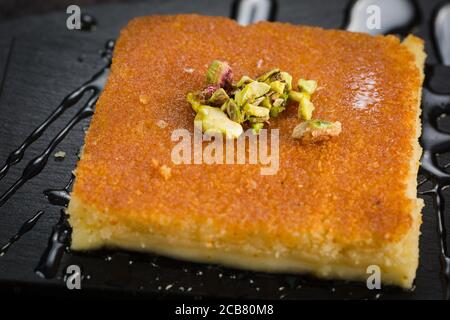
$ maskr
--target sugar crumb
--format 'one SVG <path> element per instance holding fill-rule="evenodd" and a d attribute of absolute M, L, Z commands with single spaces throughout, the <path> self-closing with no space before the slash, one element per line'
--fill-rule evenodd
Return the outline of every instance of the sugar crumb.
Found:
<path fill-rule="evenodd" d="M 139 101 L 143 104 L 148 104 L 150 101 L 149 97 L 145 95 L 140 95 L 139 97 Z"/>
<path fill-rule="evenodd" d="M 60 160 L 64 159 L 66 155 L 66 152 L 62 151 L 57 151 L 54 155 L 55 159 Z"/>
<path fill-rule="evenodd" d="M 257 69 L 258 68 L 261 68 L 263 63 L 263 60 L 261 59 L 259 59 L 256 64 Z"/>
<path fill-rule="evenodd" d="M 159 161 L 157 159 L 153 158 L 152 157 L 151 163 L 152 161 L 152 166 L 154 167 L 158 167 L 159 165 Z"/>
<path fill-rule="evenodd" d="M 156 123 L 157 126 L 161 128 L 163 128 L 167 127 L 167 122 L 163 120 L 158 120 Z"/>
<path fill-rule="evenodd" d="M 159 169 L 160 174 L 162 175 L 165 180 L 168 180 L 171 176 L 171 168 L 165 165 L 162 165 Z"/>

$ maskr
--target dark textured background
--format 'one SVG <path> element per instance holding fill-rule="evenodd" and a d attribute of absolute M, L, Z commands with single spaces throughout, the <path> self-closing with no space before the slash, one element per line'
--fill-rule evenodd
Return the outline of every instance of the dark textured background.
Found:
<path fill-rule="evenodd" d="M 64 11 L 67 6 L 74 4 L 85 7 L 86 6 L 98 4 L 116 3 L 125 2 L 137 2 L 140 0 L 79 0 L 75 1 L 71 0 L 2 0 L 0 3 L 0 19 L 5 20 L 30 15 L 42 14 L 57 10 Z"/>
<path fill-rule="evenodd" d="M 76 155 L 82 143 L 88 120 L 78 124 L 57 149 L 67 152 L 66 158 L 59 162 L 51 159 L 43 172 L 20 189 L 0 211 L 0 245 L 15 234 L 22 223 L 40 209 L 46 211 L 34 228 L 10 248 L 6 255 L 0 258 L 0 289 L 4 291 L 27 292 L 45 294 L 68 293 L 63 283 L 64 270 L 70 263 L 82 266 L 84 276 L 82 293 L 92 295 L 114 295 L 171 297 L 175 296 L 273 298 L 367 298 L 441 299 L 443 295 L 439 269 L 437 226 L 430 199 L 426 197 L 420 246 L 421 256 L 415 290 L 407 291 L 388 287 L 376 292 L 367 290 L 364 284 L 339 281 L 322 281 L 303 276 L 269 274 L 235 270 L 213 265 L 194 264 L 151 255 L 112 251 L 89 253 L 65 253 L 57 277 L 48 280 L 39 278 L 33 271 L 45 249 L 53 226 L 58 221 L 60 208 L 50 205 L 42 192 L 49 188 L 62 188 L 68 180 L 77 160 Z M 55 1 L 39 6 L 37 1 L 12 1 L 6 0 L 0 6 L 0 82 L 0 166 L 11 151 L 58 105 L 62 98 L 94 74 L 104 64 L 99 54 L 106 40 L 117 37 L 119 31 L 133 16 L 191 12 L 212 15 L 230 15 L 231 0 L 217 1 L 196 0 L 188 1 L 150 1 L 139 3 L 117 3 L 90 7 L 82 4 L 94 1 L 70 1 L 70 4 L 80 4 L 83 13 L 90 13 L 98 20 L 98 26 L 91 32 L 68 31 L 65 26 L 65 7 Z M 324 0 L 306 1 L 282 0 L 276 20 L 293 23 L 316 25 L 328 28 L 340 28 L 345 21 L 344 13 L 349 1 L 328 1 Z M 76 106 L 63 115 L 26 153 L 25 160 L 11 169 L 7 177 L 0 182 L 0 194 L 20 175 L 28 160 L 41 152 L 55 133 L 59 131 L 76 111 Z M 430 18 L 439 1 L 419 1 L 422 16 L 421 25 L 412 31 L 427 40 L 428 64 L 437 63 L 430 37 Z M 432 84 L 440 91 L 450 91 L 450 79 L 445 69 Z M 53 13 L 31 16 L 26 13 L 46 12 L 50 8 L 61 8 Z M 449 128 L 444 119 L 443 126 Z"/>

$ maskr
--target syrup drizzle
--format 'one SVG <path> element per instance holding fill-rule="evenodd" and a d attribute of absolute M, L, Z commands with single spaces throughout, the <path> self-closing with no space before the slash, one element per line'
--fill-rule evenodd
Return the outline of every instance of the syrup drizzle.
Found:
<path fill-rule="evenodd" d="M 107 65 L 98 72 L 88 81 L 65 97 L 61 103 L 44 122 L 43 122 L 29 135 L 21 145 L 9 155 L 4 165 L 0 171 L 0 180 L 4 177 L 11 166 L 18 163 L 23 158 L 25 151 L 33 142 L 37 140 L 50 125 L 68 109 L 76 104 L 84 95 L 87 91 L 91 91 L 91 95 L 86 103 L 57 135 L 51 141 L 42 153 L 30 161 L 23 171 L 21 177 L 14 182 L 0 197 L 0 207 L 5 204 L 14 193 L 29 180 L 33 178 L 43 170 L 50 156 L 55 148 L 65 137 L 75 125 L 83 119 L 90 117 L 93 113 L 95 105 L 100 93 L 104 86 L 109 72 L 112 50 L 114 45 L 114 41 L 108 41 L 105 46 L 105 50 L 101 55 L 108 61 Z"/>
<path fill-rule="evenodd" d="M 48 127 L 62 115 L 67 110 L 75 105 L 83 97 L 86 92 L 90 91 L 90 97 L 77 113 L 55 137 L 51 141 L 41 154 L 36 157 L 29 162 L 23 171 L 21 177 L 14 182 L 0 197 L 0 207 L 4 205 L 15 192 L 28 181 L 40 173 L 45 167 L 51 154 L 55 148 L 66 136 L 77 123 L 93 114 L 94 108 L 100 93 L 103 89 L 107 79 L 109 72 L 114 44 L 114 40 L 109 40 L 101 52 L 101 56 L 107 64 L 89 80 L 65 97 L 57 108 L 51 113 L 49 117 L 36 128 L 23 142 L 18 148 L 11 152 L 2 168 L 0 170 L 0 180 L 5 176 L 10 168 L 21 161 L 28 147 L 42 135 Z M 38 275 L 45 278 L 51 278 L 56 275 L 62 256 L 70 241 L 70 226 L 67 220 L 67 216 L 62 209 L 58 223 L 54 226 L 46 249 L 42 255 L 39 263 L 35 270 Z M 67 206 L 70 199 L 69 189 L 73 182 L 73 176 L 62 190 L 45 190 L 44 193 L 51 204 L 59 206 Z M 24 223 L 16 236 L 12 237 L 8 243 L 0 251 L 3 255 L 12 244 L 33 227 L 43 213 L 40 210 L 34 217 Z"/>
<path fill-rule="evenodd" d="M 39 263 L 35 270 L 36 274 L 41 277 L 49 279 L 55 276 L 59 268 L 60 262 L 63 256 L 65 250 L 69 247 L 71 228 L 64 210 L 62 208 L 60 218 L 57 224 L 54 226 L 46 249 L 42 255 Z M 88 82 L 73 92 L 80 92 L 81 95 L 84 90 L 92 90 L 93 94 L 86 104 L 79 111 L 72 120 L 76 123 L 83 119 L 92 115 L 94 107 L 100 93 L 105 85 L 111 63 L 112 53 L 114 46 L 114 41 L 110 40 L 105 44 L 105 50 L 100 52 L 102 57 L 107 63 L 105 67 L 101 70 Z M 70 200 L 70 195 L 69 190 L 74 180 L 73 173 L 70 179 L 63 189 L 50 189 L 43 191 L 51 205 L 67 207 Z M 71 123 L 69 121 L 68 127 Z"/>
<path fill-rule="evenodd" d="M 437 229 L 439 236 L 439 253 L 441 273 L 444 289 L 444 299 L 450 299 L 450 258 L 448 254 L 447 241 L 447 233 L 445 225 L 445 203 L 443 191 L 450 186 L 450 174 L 446 172 L 438 165 L 437 154 L 449 151 L 450 147 L 450 134 L 443 132 L 438 129 L 437 120 L 440 115 L 450 113 L 450 94 L 439 94 L 429 89 L 429 84 L 423 89 L 422 110 L 422 129 L 421 144 L 424 150 L 421 161 L 421 172 L 434 184 L 433 188 L 420 194 L 432 196 L 437 217 Z"/>
<path fill-rule="evenodd" d="M 39 211 L 35 213 L 36 214 L 24 223 L 22 225 L 19 230 L 14 236 L 9 239 L 9 241 L 0 248 L 0 257 L 4 255 L 13 244 L 17 241 L 25 234 L 31 230 L 40 218 L 44 212 L 43 210 L 39 210 Z"/>
<path fill-rule="evenodd" d="M 41 257 L 38 265 L 35 270 L 36 274 L 41 277 L 46 279 L 53 278 L 56 274 L 59 268 L 60 262 L 63 256 L 65 250 L 68 246 L 70 242 L 71 227 L 68 222 L 67 217 L 64 210 L 61 209 L 60 218 L 57 224 L 53 227 L 51 236 L 50 236 L 47 247 Z"/>
<path fill-rule="evenodd" d="M 57 224 L 53 228 L 52 233 L 48 241 L 47 248 L 41 256 L 39 263 L 35 270 L 36 274 L 41 277 L 47 279 L 52 278 L 56 275 L 59 265 L 64 253 L 65 249 L 69 247 L 71 228 L 64 210 L 62 208 L 60 218 Z M 70 200 L 70 195 L 69 190 L 74 180 L 75 176 L 72 174 L 67 184 L 61 189 L 48 189 L 44 191 L 44 194 L 51 205 L 67 207 Z"/>

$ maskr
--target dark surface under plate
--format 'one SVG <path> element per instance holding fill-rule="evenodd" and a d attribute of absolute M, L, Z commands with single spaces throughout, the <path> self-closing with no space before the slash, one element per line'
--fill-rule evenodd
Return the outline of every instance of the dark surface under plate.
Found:
<path fill-rule="evenodd" d="M 50 204 L 42 191 L 51 188 L 62 189 L 71 176 L 89 119 L 85 119 L 76 126 L 56 149 L 66 151 L 64 161 L 55 161 L 52 156 L 43 171 L 23 186 L 0 210 L 0 244 L 6 243 L 19 229 L 22 224 L 39 210 L 45 211 L 35 226 L 13 245 L 0 259 L 0 289 L 27 292 L 66 293 L 64 276 L 67 265 L 75 264 L 82 267 L 82 293 L 89 294 L 171 297 L 227 297 L 305 299 L 316 298 L 403 299 L 443 299 L 444 289 L 440 271 L 437 221 L 431 198 L 426 196 L 420 245 L 420 263 L 413 291 L 389 287 L 369 292 L 364 283 L 318 280 L 307 276 L 270 274 L 236 270 L 213 265 L 196 264 L 149 254 L 139 254 L 121 251 L 106 251 L 87 253 L 65 252 L 55 277 L 48 279 L 41 278 L 34 271 L 48 243 L 53 227 L 59 220 L 61 207 Z M 0 23 L 0 98 L 0 167 L 4 163 L 9 153 L 22 143 L 26 136 L 53 111 L 65 96 L 91 77 L 105 63 L 99 53 L 108 39 L 115 39 L 119 31 L 132 17 L 155 14 L 168 14 L 193 12 L 210 15 L 229 15 L 232 1 L 150 1 L 140 4 L 118 4 L 81 8 L 82 12 L 93 14 L 98 24 L 92 31 L 68 31 L 65 26 L 67 16 L 64 11 L 43 16 L 27 17 Z M 328 28 L 339 28 L 344 24 L 347 1 L 285 1 L 279 1 L 277 20 L 292 23 L 316 25 Z M 67 111 L 27 150 L 24 160 L 12 168 L 0 184 L 1 195 L 21 174 L 28 161 L 40 153 L 59 130 L 64 127 L 86 99 Z M 437 61 L 430 40 L 430 18 L 438 1 L 421 1 L 422 23 L 413 32 L 427 40 L 428 64 L 435 65 Z M 450 71 L 440 67 L 431 81 L 432 88 L 439 91 L 450 91 Z M 450 132 L 450 122 L 442 117 L 440 126 Z M 449 158 L 444 154 L 440 159 L 446 163 Z M 429 188 L 431 184 L 427 183 L 422 188 Z M 447 203 L 449 194 L 445 192 Z"/>

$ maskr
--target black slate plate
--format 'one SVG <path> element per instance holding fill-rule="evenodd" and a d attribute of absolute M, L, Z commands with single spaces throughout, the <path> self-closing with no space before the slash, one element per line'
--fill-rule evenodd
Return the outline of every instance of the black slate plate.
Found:
<path fill-rule="evenodd" d="M 139 254 L 121 251 L 106 251 L 87 253 L 65 252 L 55 277 L 48 279 L 40 278 L 34 271 L 46 247 L 53 227 L 59 220 L 61 207 L 50 205 L 43 193 L 44 189 L 65 187 L 77 160 L 77 154 L 83 140 L 84 130 L 90 123 L 88 119 L 78 124 L 57 148 L 68 153 L 63 161 L 50 160 L 42 172 L 27 183 L 0 209 L 0 244 L 6 243 L 18 230 L 23 223 L 41 209 L 45 211 L 32 230 L 11 246 L 8 252 L 0 258 L 0 289 L 9 292 L 12 288 L 26 292 L 45 294 L 68 293 L 64 280 L 65 268 L 73 263 L 82 267 L 82 290 L 83 294 L 111 296 L 122 295 L 164 297 L 224 297 L 306 299 L 320 298 L 327 299 L 355 298 L 360 299 L 443 299 L 444 288 L 440 273 L 437 222 L 431 199 L 424 196 L 426 204 L 423 214 L 422 235 L 420 241 L 420 262 L 414 290 L 406 291 L 390 286 L 371 292 L 361 283 L 338 281 L 322 281 L 307 276 L 270 274 L 236 270 L 213 265 L 195 264 L 147 254 Z M 229 15 L 232 1 L 160 1 L 143 3 L 82 7 L 82 12 L 93 14 L 99 24 L 90 32 L 68 31 L 65 26 L 66 14 L 61 12 L 0 23 L 0 94 L 0 165 L 4 162 L 10 152 L 20 145 L 26 136 L 51 113 L 66 95 L 91 77 L 104 63 L 99 54 L 106 40 L 117 37 L 119 31 L 133 16 L 190 12 L 212 15 Z M 348 1 L 279 1 L 278 21 L 316 25 L 328 28 L 340 28 L 345 20 L 344 14 Z M 28 161 L 41 152 L 57 132 L 65 125 L 79 108 L 75 107 L 62 115 L 27 151 L 24 160 L 14 167 L 0 183 L 0 195 L 19 177 Z M 438 1 L 419 1 L 423 21 L 413 32 L 427 40 L 428 64 L 437 64 L 430 35 L 430 19 Z M 433 78 L 428 79 L 435 90 L 450 91 L 450 71 L 440 67 Z M 439 125 L 450 132 L 450 122 L 443 117 Z M 447 164 L 449 157 L 444 154 L 439 159 Z M 448 203 L 448 192 L 444 193 Z M 431 187 L 425 183 L 424 189 Z"/>

